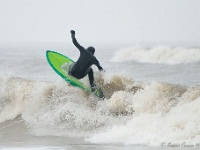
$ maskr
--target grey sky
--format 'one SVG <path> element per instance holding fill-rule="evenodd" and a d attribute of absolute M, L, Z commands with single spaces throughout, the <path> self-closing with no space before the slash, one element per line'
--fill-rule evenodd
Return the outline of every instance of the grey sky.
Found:
<path fill-rule="evenodd" d="M 169 44 L 200 46 L 200 1 L 198 0 L 0 0 L 0 43 L 19 42 L 66 42 L 70 41 L 70 30 L 73 29 L 76 31 L 78 40 L 83 42 L 106 43 L 134 44 L 152 43 L 157 45 L 160 44 Z"/>

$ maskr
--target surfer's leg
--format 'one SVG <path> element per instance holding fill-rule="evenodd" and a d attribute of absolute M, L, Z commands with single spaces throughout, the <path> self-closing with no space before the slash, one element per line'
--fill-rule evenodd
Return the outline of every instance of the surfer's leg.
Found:
<path fill-rule="evenodd" d="M 76 64 L 74 61 L 74 64 L 73 62 L 69 68 L 68 75 L 72 76 L 77 79 L 81 79 L 85 77 L 88 73 L 89 72 L 81 72 L 77 70 Z"/>
<path fill-rule="evenodd" d="M 89 72 L 88 73 L 89 81 L 93 92 L 95 89 L 96 85 L 94 84 L 94 80 L 93 69 L 91 68 L 89 68 Z"/>

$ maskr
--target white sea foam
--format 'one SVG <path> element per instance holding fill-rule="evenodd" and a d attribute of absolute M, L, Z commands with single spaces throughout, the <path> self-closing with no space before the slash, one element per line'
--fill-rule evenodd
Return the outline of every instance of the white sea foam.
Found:
<path fill-rule="evenodd" d="M 116 62 L 133 61 L 144 63 L 154 63 L 167 64 L 171 65 L 178 64 L 195 63 L 200 61 L 200 49 L 198 48 L 184 48 L 178 47 L 174 48 L 163 46 L 159 46 L 161 47 L 150 48 L 146 48 L 138 47 L 128 48 L 122 49 L 116 52 L 111 60 L 112 62 Z"/>
<path fill-rule="evenodd" d="M 103 51 L 100 57 L 105 61 L 102 65 L 106 72 L 104 73 L 95 72 L 95 82 L 103 88 L 106 99 L 102 101 L 78 88 L 71 86 L 61 79 L 48 65 L 45 59 L 45 50 L 39 52 L 38 56 L 31 55 L 25 50 L 20 53 L 9 52 L 3 51 L 6 55 L 1 55 L 1 60 L 0 85 L 0 132 L 4 135 L 9 134 L 17 138 L 19 133 L 23 134 L 39 136 L 49 135 L 62 137 L 63 136 L 79 138 L 83 137 L 92 143 L 112 143 L 137 144 L 158 145 L 162 142 L 195 142 L 199 140 L 199 109 L 198 111 L 200 92 L 199 79 L 198 75 L 199 71 L 199 63 L 194 64 L 167 66 L 169 65 L 156 65 L 136 63 L 133 65 L 130 63 L 117 63 L 108 62 L 110 56 L 106 55 L 105 59 Z M 164 79 L 167 77 L 171 83 L 177 83 L 177 78 L 181 84 L 191 86 L 186 83 L 192 83 L 193 87 L 183 87 L 183 86 L 159 82 L 160 79 Z M 135 60 L 139 61 L 141 55 L 146 54 L 145 60 L 148 60 L 147 51 L 153 51 L 153 49 L 142 49 L 137 51 L 138 56 Z M 185 49 L 185 51 L 191 50 L 193 56 L 186 62 L 193 62 L 192 58 L 198 58 L 198 49 Z M 126 59 L 135 57 L 131 49 L 129 53 L 122 51 L 122 54 L 129 55 L 118 59 L 127 58 Z M 156 50 L 151 55 L 158 53 L 164 61 L 161 63 L 166 63 L 171 56 L 163 59 L 161 54 Z M 173 49 L 169 48 L 166 53 L 171 52 L 173 57 L 175 50 L 178 55 L 178 48 Z M 22 56 L 28 56 L 28 59 L 17 59 Z M 84 78 L 83 82 L 88 84 L 88 78 Z M 124 70 L 123 77 L 117 74 Z M 186 63 L 185 59 L 181 58 L 181 63 Z M 155 58 L 157 64 L 159 59 Z M 170 64 L 176 64 L 175 61 Z M 137 76 L 140 77 L 138 82 Z M 178 57 L 182 57 L 180 53 Z"/>
<path fill-rule="evenodd" d="M 198 143 L 200 139 L 200 126 L 199 128 L 200 123 L 199 119 L 200 115 L 199 104 L 200 106 L 200 90 L 199 86 L 190 88 L 186 90 L 185 88 L 161 83 L 152 83 L 146 86 L 143 90 L 139 91 L 132 96 L 132 108 L 134 111 L 132 118 L 124 125 L 115 125 L 102 132 L 102 131 L 98 133 L 93 135 L 89 138 L 87 140 L 93 143 L 116 143 L 133 144 L 152 145 L 161 146 L 161 143 L 168 143 L 170 142 L 178 144 L 186 142 L 187 144 L 191 144 Z M 126 99 L 126 96 L 121 95 L 120 99 Z M 191 97 L 192 94 L 195 97 Z"/>
<path fill-rule="evenodd" d="M 188 88 L 171 84 L 152 82 L 147 83 L 137 82 L 122 76 L 117 76 L 109 74 L 104 74 L 98 77 L 97 83 L 101 84 L 105 91 L 107 88 L 112 90 L 107 90 L 105 101 L 100 101 L 95 97 L 84 92 L 80 89 L 70 86 L 61 79 L 57 83 L 33 81 L 13 77 L 0 80 L 1 88 L 1 106 L 0 113 L 1 123 L 10 120 L 14 120 L 18 115 L 22 118 L 32 134 L 38 135 L 49 135 L 78 137 L 85 136 L 88 142 L 97 143 L 112 143 L 137 144 L 158 145 L 164 142 L 186 142 L 190 143 L 199 141 L 200 122 L 198 121 L 200 116 L 199 106 L 200 104 L 200 90 L 199 86 L 192 87 Z"/>

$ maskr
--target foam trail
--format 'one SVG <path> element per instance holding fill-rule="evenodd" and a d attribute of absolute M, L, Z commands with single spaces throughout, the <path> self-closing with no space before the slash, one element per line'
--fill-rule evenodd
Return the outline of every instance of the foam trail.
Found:
<path fill-rule="evenodd" d="M 171 65 L 178 64 L 195 63 L 200 61 L 200 49 L 198 48 L 183 48 L 179 47 L 173 48 L 167 47 L 161 46 L 163 47 L 157 47 L 149 49 L 140 47 L 136 47 L 124 49 L 122 49 L 117 52 L 116 53 L 111 60 L 112 62 L 116 62 L 133 61 L 144 63 L 151 63 L 166 64 Z"/>

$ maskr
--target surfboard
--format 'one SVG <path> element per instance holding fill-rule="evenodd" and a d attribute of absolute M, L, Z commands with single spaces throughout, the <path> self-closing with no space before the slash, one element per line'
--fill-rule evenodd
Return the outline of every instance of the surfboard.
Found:
<path fill-rule="evenodd" d="M 80 88 L 89 93 L 92 93 L 98 97 L 103 98 L 104 98 L 103 92 L 102 92 L 101 88 L 96 88 L 94 92 L 93 92 L 91 88 L 84 85 L 84 83 L 77 79 L 72 76 L 71 77 L 68 73 L 70 66 L 74 61 L 68 57 L 62 54 L 51 50 L 47 50 L 46 53 L 46 57 L 49 64 L 55 72 L 59 75 L 66 81 L 70 84 L 76 87 Z"/>

